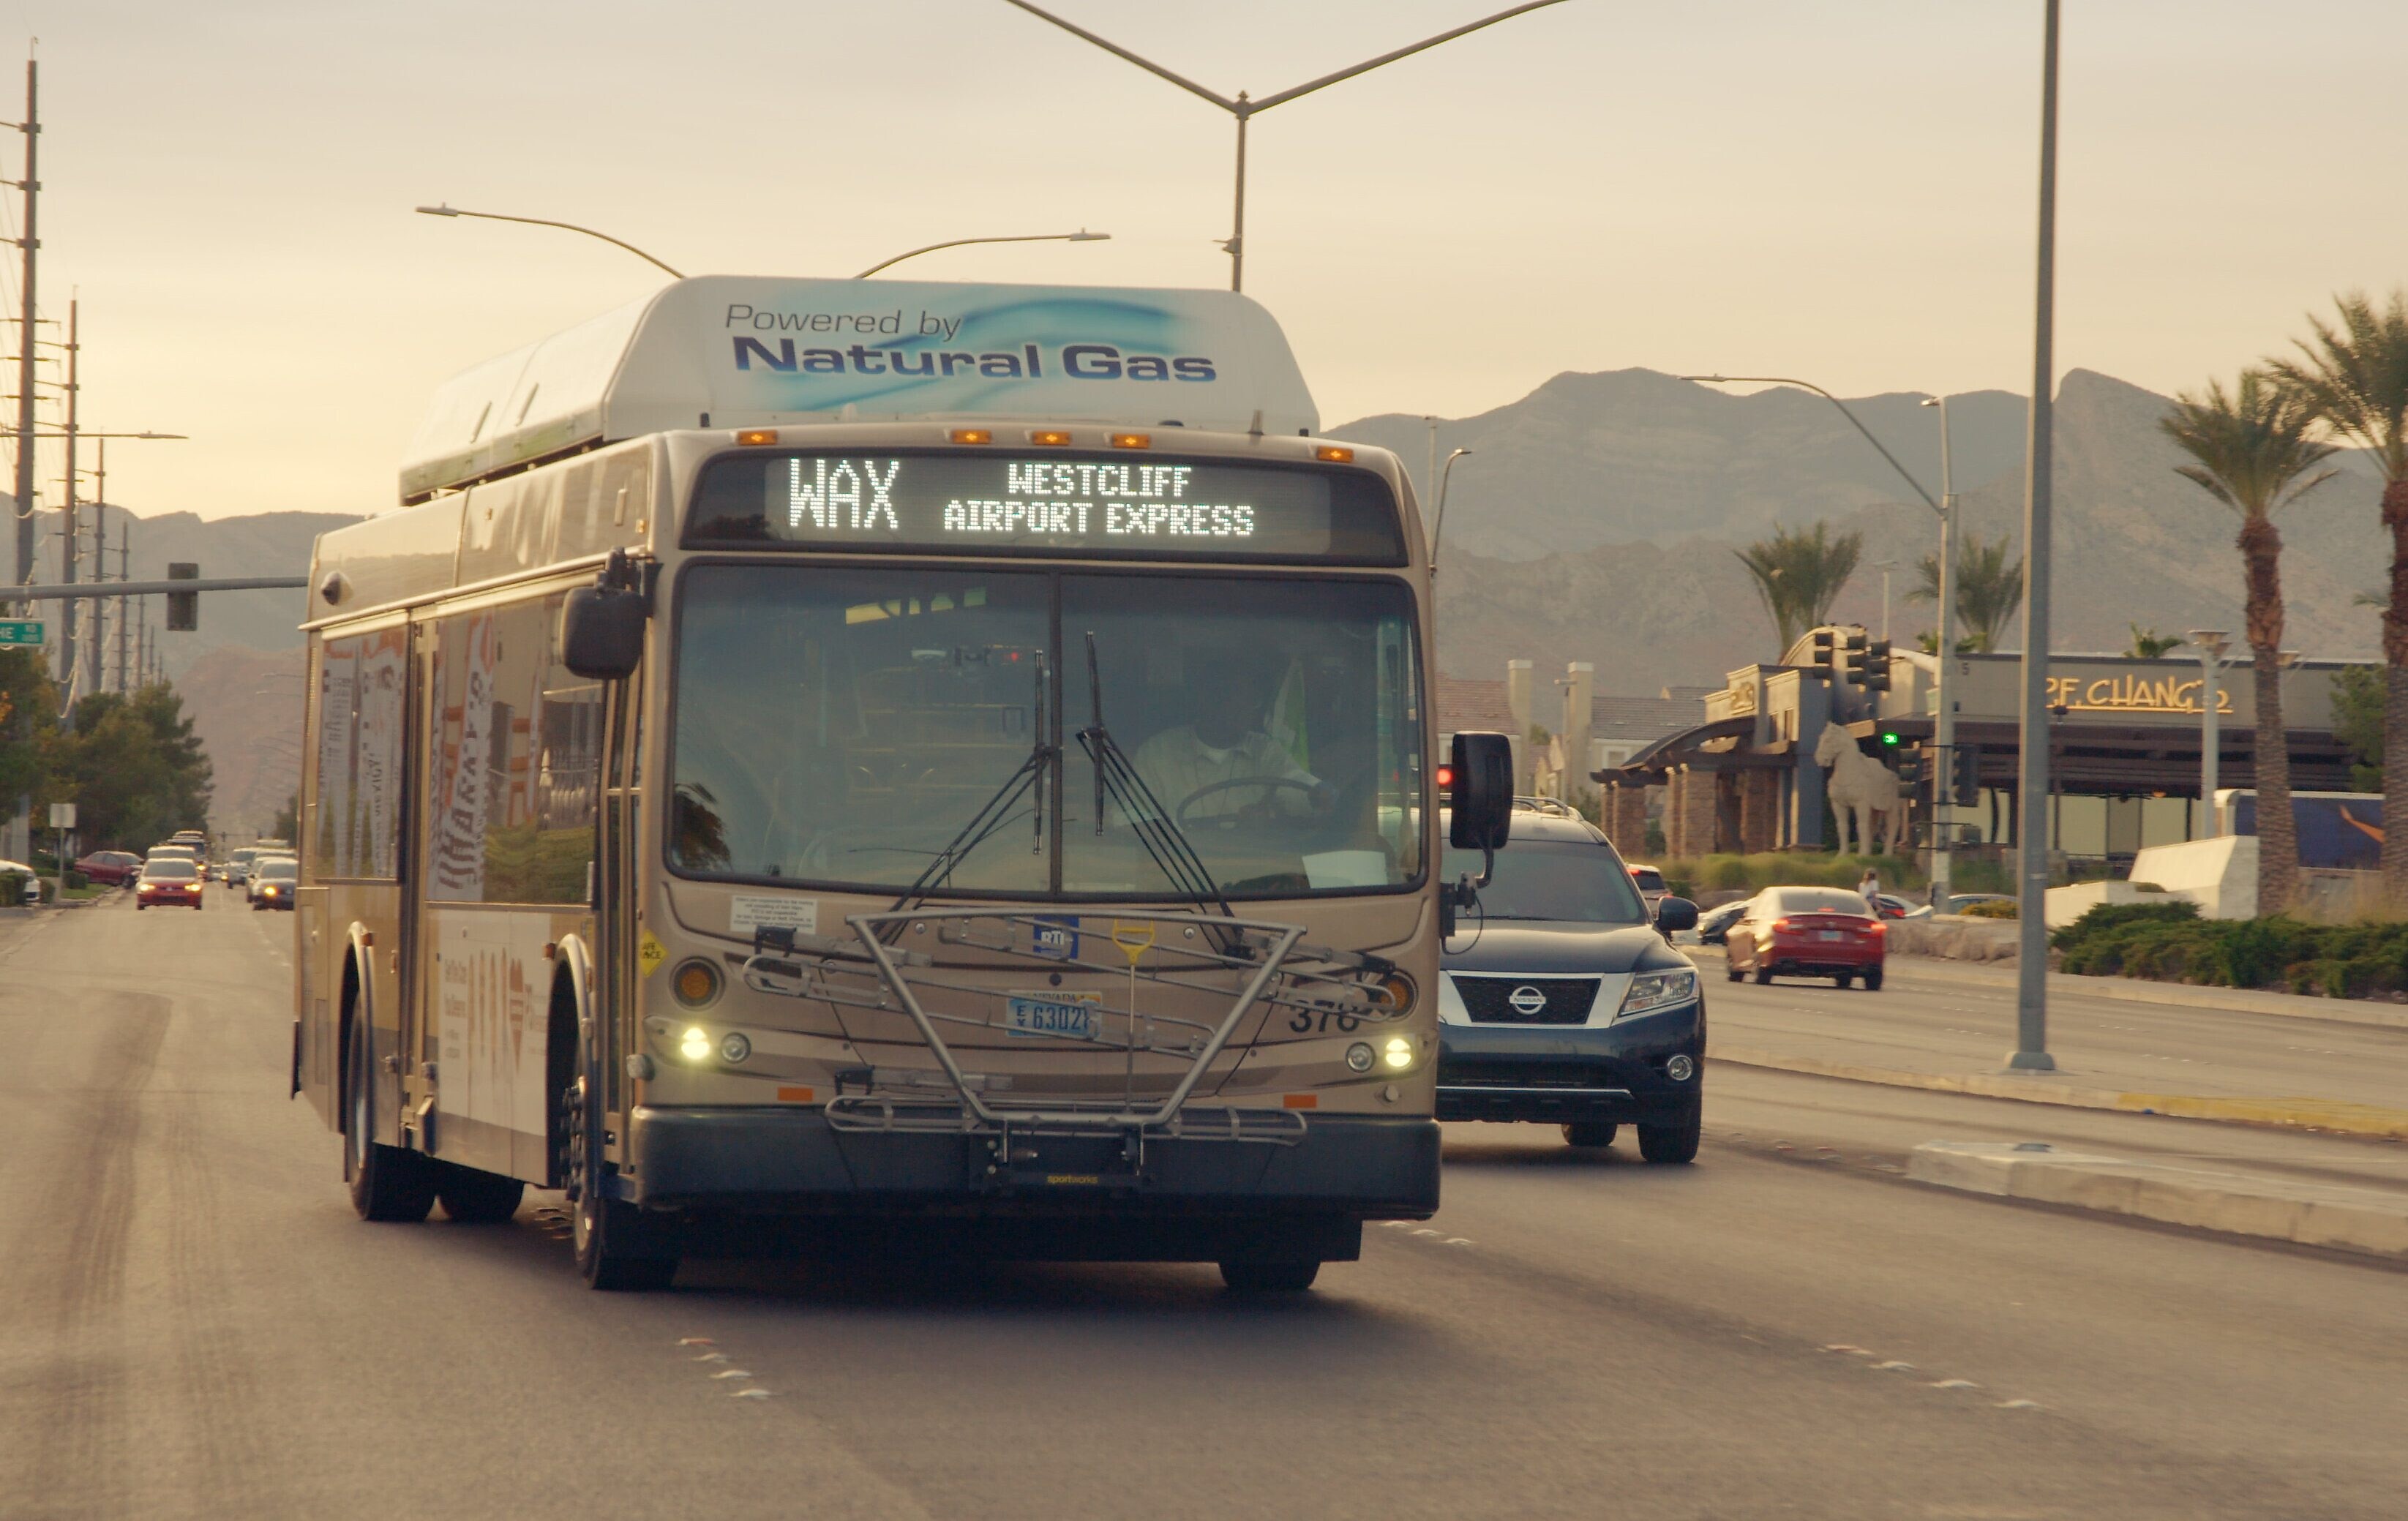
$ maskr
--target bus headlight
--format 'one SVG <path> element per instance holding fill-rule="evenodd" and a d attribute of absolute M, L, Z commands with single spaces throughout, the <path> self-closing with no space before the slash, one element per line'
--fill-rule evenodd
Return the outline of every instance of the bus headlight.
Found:
<path fill-rule="evenodd" d="M 1392 1070 L 1400 1070 L 1412 1067 L 1415 1055 L 1412 1041 L 1407 1036 L 1391 1036 L 1385 1042 L 1383 1056 L 1385 1067 Z"/>
<path fill-rule="evenodd" d="M 1697 974 L 1692 968 L 1678 970 L 1643 973 L 1634 976 L 1615 1017 L 1621 1018 L 1692 1001 L 1697 997 Z"/>
<path fill-rule="evenodd" d="M 1345 1054 L 1345 1063 L 1351 1069 L 1358 1073 L 1367 1073 L 1371 1070 L 1377 1060 L 1376 1053 L 1369 1043 L 1357 1041 L 1349 1046 Z"/>
<path fill-rule="evenodd" d="M 729 1065 L 740 1064 L 749 1058 L 752 1049 L 748 1037 L 739 1032 L 730 1032 L 722 1038 L 719 1044 L 719 1054 L 723 1062 Z"/>
<path fill-rule="evenodd" d="M 699 1064 L 709 1059 L 712 1053 L 712 1042 L 707 1032 L 699 1026 L 690 1026 L 684 1030 L 679 1045 L 680 1055 L 688 1062 Z"/>

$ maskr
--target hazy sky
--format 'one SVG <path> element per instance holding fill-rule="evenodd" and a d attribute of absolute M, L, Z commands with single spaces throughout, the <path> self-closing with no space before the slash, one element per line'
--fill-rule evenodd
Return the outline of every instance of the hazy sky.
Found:
<path fill-rule="evenodd" d="M 1096 227 L 1113 242 L 951 251 L 909 266 L 917 278 L 1225 286 L 1233 129 L 1226 114 L 996 0 L 687 0 L 681 4 L 308 0 L 0 0 L 0 22 L 41 41 L 44 312 L 82 295 L 86 426 L 188 432 L 194 442 L 118 445 L 109 495 L 139 511 L 377 510 L 393 504 L 394 463 L 432 384 L 452 371 L 648 292 L 657 272 L 605 244 L 546 230 L 412 216 L 423 201 L 589 222 L 692 271 L 838 276 L 939 237 Z M 1284 323 L 1329 423 L 1384 409 L 1464 415 L 1513 400 L 1556 372 L 1635 366 L 1801 374 L 1844 393 L 2028 386 L 2040 15 L 2039 0 L 1571 0 L 1272 110 L 1254 126 L 1247 288 Z M 2408 115 L 2397 108 L 2408 5 L 2377 0 L 2071 0 L 2065 36 L 2059 358 L 2162 390 L 2194 384 L 2280 344 L 2335 290 L 2408 280 Z M 1478 16 L 1500 0 L 1058 0 L 1054 8 L 1224 93 L 1268 93 Z M 19 116 L 14 64 L 0 64 L 0 116 Z M 0 132 L 0 179 L 18 176 L 18 138 Z"/>

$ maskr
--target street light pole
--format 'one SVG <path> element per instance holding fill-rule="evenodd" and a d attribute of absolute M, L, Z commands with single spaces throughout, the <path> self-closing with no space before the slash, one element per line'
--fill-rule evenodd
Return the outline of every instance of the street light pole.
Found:
<path fill-rule="evenodd" d="M 1431 537 L 1430 554 L 1432 568 L 1434 575 L 1442 530 L 1448 486 L 1455 463 L 1460 458 L 1475 452 L 1469 448 L 1458 448 L 1450 452 L 1440 472 L 1438 495 Z"/>
<path fill-rule="evenodd" d="M 1935 710 L 1933 747 L 1941 770 L 1933 773 L 1933 841 L 1930 871 L 1934 910 L 1943 911 L 1952 892 L 1956 713 L 1950 673 L 1957 658 L 1955 645 L 1956 552 L 1954 539 L 1958 503 L 1953 489 L 1953 460 L 1946 396 L 1928 398 L 1921 405 L 1938 408 L 1941 432 L 1941 495 L 1936 657 L 1939 663 L 1934 697 Z"/>
<path fill-rule="evenodd" d="M 1006 0 L 1010 4 L 1045 21 L 1231 113 L 1236 122 L 1235 199 L 1232 236 L 1222 245 L 1231 257 L 1232 291 L 1242 291 L 1247 127 L 1252 116 L 1291 100 L 1524 13 L 1556 4 L 1562 0 L 1529 0 L 1477 21 L 1257 100 L 1242 91 L 1232 100 L 1025 0 Z"/>
<path fill-rule="evenodd" d="M 862 271 L 855 279 L 866 279 L 894 265 L 917 256 L 940 250 L 968 245 L 1008 243 L 1032 241 L 1066 241 L 1070 242 L 1110 240 L 1111 234 L 1082 230 L 1064 235 L 1025 235 L 956 238 L 928 245 L 891 257 Z"/>
<path fill-rule="evenodd" d="M 1873 563 L 1871 567 L 1880 571 L 1882 576 L 1882 605 L 1881 639 L 1885 643 L 1891 639 L 1890 617 L 1891 600 L 1891 576 L 1899 562 L 1895 560 L 1885 560 Z"/>
<path fill-rule="evenodd" d="M 2187 632 L 2188 642 L 2196 649 L 2202 668 L 2200 790 L 2205 814 L 2204 838 L 2214 838 L 2221 834 L 2220 824 L 2215 809 L 2215 794 L 2220 784 L 2220 751 L 2219 679 L 2229 645 L 2228 631 L 2216 629 L 2195 629 Z"/>
<path fill-rule="evenodd" d="M 656 257 L 625 241 L 591 228 L 564 222 L 473 211 L 452 208 L 447 204 L 414 208 L 419 214 L 449 218 L 469 218 L 552 227 L 575 232 L 605 241 L 638 256 L 676 279 L 684 279 L 681 273 Z"/>
<path fill-rule="evenodd" d="M 37 109 L 37 64 L 29 58 L 26 67 L 26 98 L 24 121 L 12 124 L 24 136 L 23 179 L 15 185 L 22 193 L 22 237 L 16 240 L 21 252 L 19 382 L 14 490 L 16 582 L 28 584 L 35 580 L 36 549 L 34 509 L 36 376 L 36 279 L 38 177 L 36 167 L 39 127 Z"/>
<path fill-rule="evenodd" d="M 2021 682 L 2018 870 L 2018 932 L 2017 1047 L 2008 1059 L 2012 1070 L 2048 1071 L 2057 1069 L 2047 1048 L 2047 932 L 2044 903 L 2048 882 L 2049 724 L 2048 720 L 2053 441 L 2053 318 L 2060 0 L 2045 0 L 2036 280 L 2033 388 L 2029 404 L 2025 524 L 2024 643 Z"/>

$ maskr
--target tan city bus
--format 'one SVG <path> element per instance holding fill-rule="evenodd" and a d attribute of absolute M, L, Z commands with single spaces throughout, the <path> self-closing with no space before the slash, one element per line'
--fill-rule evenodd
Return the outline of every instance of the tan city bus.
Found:
<path fill-rule="evenodd" d="M 467 372 L 440 392 L 403 469 L 401 507 L 321 538 L 311 574 L 294 1084 L 341 1134 L 354 1207 L 369 1219 L 507 1219 L 528 1185 L 566 1192 L 580 1271 L 596 1287 L 666 1286 L 682 1256 L 863 1251 L 1217 1262 L 1233 1289 L 1295 1290 L 1358 1251 L 1363 1220 L 1426 1218 L 1439 1202 L 1434 1080 L 1439 933 L 1466 889 L 1439 882 L 1430 707 L 1430 569 L 1412 495 L 1393 455 L 1324 440 L 1284 338 L 1262 309 L 1235 294 L 716 278 L 679 280 L 646 301 Z M 1512 779 L 1498 736 L 1458 750 L 1454 838 L 1501 845 Z"/>

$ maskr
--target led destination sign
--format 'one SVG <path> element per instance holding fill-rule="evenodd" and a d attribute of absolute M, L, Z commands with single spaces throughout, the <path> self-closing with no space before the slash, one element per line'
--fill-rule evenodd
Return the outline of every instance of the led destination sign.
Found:
<path fill-rule="evenodd" d="M 968 554 L 1011 553 L 1403 564 L 1404 556 L 1395 507 L 1383 483 L 1361 470 L 1112 456 L 848 452 L 805 454 L 761 452 L 723 457 L 707 466 L 696 489 L 685 540 L 690 545 L 743 543 L 853 550 L 887 548 Z"/>

